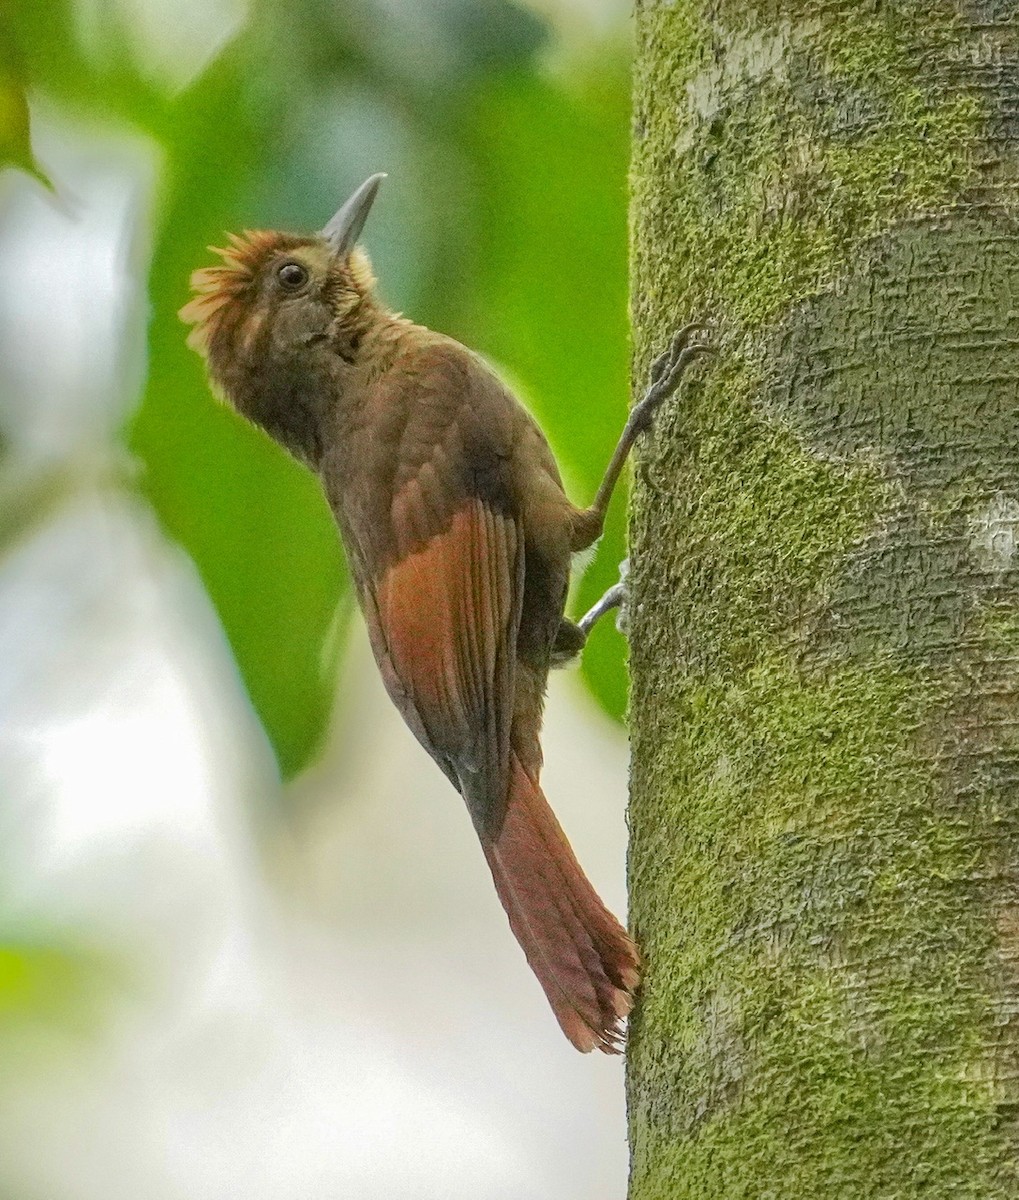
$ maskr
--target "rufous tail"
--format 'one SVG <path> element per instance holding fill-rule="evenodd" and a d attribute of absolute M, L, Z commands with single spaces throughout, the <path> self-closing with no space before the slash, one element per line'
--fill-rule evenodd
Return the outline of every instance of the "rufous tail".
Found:
<path fill-rule="evenodd" d="M 507 812 L 496 840 L 483 845 L 498 894 L 513 931 L 566 1036 L 582 1053 L 597 1048 L 607 1053 L 620 1053 L 624 1039 L 623 1021 L 629 1012 L 640 976 L 640 960 L 635 944 L 605 906 L 584 874 L 540 787 L 529 777 L 513 753 Z"/>

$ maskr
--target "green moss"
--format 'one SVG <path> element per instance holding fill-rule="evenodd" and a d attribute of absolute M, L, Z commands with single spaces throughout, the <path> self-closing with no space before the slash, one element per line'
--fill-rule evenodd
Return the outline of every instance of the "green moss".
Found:
<path fill-rule="evenodd" d="M 721 353 L 664 417 L 640 460 L 633 521 L 631 915 L 649 967 L 631 1035 L 630 1082 L 634 1200 L 787 1197 L 1017 1196 L 1019 1037 L 1010 1015 L 1019 1004 L 1018 934 L 1012 932 L 1019 834 L 1013 787 L 1019 768 L 1019 692 L 1014 678 L 1019 572 L 981 549 L 1019 479 L 1013 298 L 1019 291 L 1019 240 L 1004 210 L 972 210 L 993 87 L 981 99 L 958 83 L 971 35 L 954 5 L 749 5 L 730 2 L 645 7 L 638 26 L 633 304 L 639 363 L 689 314 L 714 317 Z"/>
<path fill-rule="evenodd" d="M 654 268 L 664 249 L 675 269 L 678 294 L 692 293 L 706 310 L 725 314 L 726 323 L 750 332 L 776 319 L 787 307 L 829 285 L 846 270 L 861 240 L 905 216 L 956 201 L 974 180 L 974 154 L 980 143 L 983 116 L 975 96 L 948 92 L 940 77 L 918 82 L 914 68 L 919 56 L 941 53 L 957 39 L 956 19 L 950 5 L 901 5 L 893 17 L 861 13 L 857 4 L 833 4 L 795 20 L 790 12 L 768 25 L 748 5 L 724 6 L 714 21 L 696 21 L 692 4 L 678 17 L 667 5 L 647 10 L 639 30 L 639 44 L 652 48 L 640 60 L 654 70 L 654 79 L 637 79 L 638 142 L 633 171 L 635 225 L 635 301 L 638 333 L 664 335 L 654 298 Z M 687 100 L 678 106 L 644 102 L 662 90 Z M 644 296 L 645 270 L 652 290 Z"/>
<path fill-rule="evenodd" d="M 984 982 L 993 936 L 971 891 L 970 874 L 980 843 L 974 827 L 943 818 L 939 787 L 913 753 L 912 734 L 937 712 L 940 691 L 929 681 L 892 667 L 846 665 L 822 676 L 803 676 L 781 655 L 759 661 L 740 681 L 709 681 L 687 691 L 666 756 L 674 766 L 673 794 L 683 797 L 680 812 L 666 804 L 650 806 L 641 834 L 648 871 L 633 880 L 641 901 L 635 919 L 649 961 L 667 961 L 667 976 L 652 974 L 639 1029 L 653 1031 L 654 1070 L 684 1097 L 682 1136 L 663 1139 L 653 1109 L 643 1109 L 635 1133 L 635 1157 L 664 1198 L 757 1195 L 754 1179 L 783 1178 L 788 1196 L 878 1196 L 897 1179 L 896 1139 L 931 1108 L 955 1107 L 949 1151 L 951 1194 L 991 1197 L 986 1169 L 998 1160 L 994 1090 L 978 1080 L 984 1051 L 979 1030 L 989 1014 Z M 681 910 L 682 925 L 670 930 L 646 914 Z M 868 975 L 874 943 L 881 944 L 880 988 Z M 641 1032 L 637 1040 L 637 1061 L 648 1050 Z"/>
<path fill-rule="evenodd" d="M 1013 604 L 987 606 L 980 614 L 982 640 L 995 655 L 1005 658 L 1012 656 L 1019 656 L 1019 612 Z"/>
<path fill-rule="evenodd" d="M 696 610 L 684 611 L 682 623 L 671 631 L 674 654 L 689 668 L 739 673 L 760 654 L 763 638 L 775 638 L 812 616 L 837 563 L 860 541 L 884 495 L 884 488 L 867 461 L 833 469 L 831 462 L 806 454 L 792 430 L 762 419 L 745 398 L 760 386 L 756 369 L 738 359 L 718 357 L 701 385 L 686 390 L 681 411 L 663 414 L 655 444 L 640 465 L 642 522 L 652 538 L 653 577 L 641 583 L 651 601 L 671 596 L 696 597 Z M 654 532 L 672 525 L 684 531 L 679 542 L 656 538 Z M 695 485 L 677 489 L 671 484 L 679 477 Z M 687 434 L 696 429 L 695 442 Z"/>

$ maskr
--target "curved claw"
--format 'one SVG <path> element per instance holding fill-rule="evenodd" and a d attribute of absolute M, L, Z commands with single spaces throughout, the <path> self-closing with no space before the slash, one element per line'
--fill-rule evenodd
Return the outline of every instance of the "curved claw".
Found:
<path fill-rule="evenodd" d="M 693 360 L 705 354 L 713 352 L 713 348 L 705 343 L 695 343 L 691 345 L 684 338 L 678 355 L 669 362 L 667 370 L 660 371 L 658 378 L 652 383 L 645 395 L 632 411 L 631 420 L 635 429 L 642 431 L 647 429 L 658 407 L 678 389 L 687 368 Z M 682 330 L 676 339 L 686 332 Z"/>
<path fill-rule="evenodd" d="M 711 353 L 713 349 L 709 344 L 701 342 L 685 346 L 679 354 L 670 364 L 669 369 L 663 379 L 659 382 L 658 387 L 663 389 L 663 398 L 671 393 L 678 385 L 688 365 L 696 358 L 704 354 Z"/>
<path fill-rule="evenodd" d="M 696 331 L 711 330 L 704 322 L 692 322 L 673 334 L 668 350 L 654 360 L 651 370 L 651 381 L 642 399 L 632 408 L 591 507 L 575 514 L 571 548 L 575 551 L 586 549 L 599 537 L 604 527 L 605 516 L 610 499 L 627 457 L 637 437 L 649 428 L 657 408 L 676 390 L 689 363 L 699 356 L 710 352 L 712 348 L 704 342 L 690 343 Z"/>
<path fill-rule="evenodd" d="M 653 360 L 650 372 L 650 384 L 656 383 L 667 367 L 671 365 L 680 353 L 684 350 L 693 334 L 699 331 L 708 331 L 711 327 L 702 322 L 692 322 L 681 328 L 673 335 L 669 347 Z"/>

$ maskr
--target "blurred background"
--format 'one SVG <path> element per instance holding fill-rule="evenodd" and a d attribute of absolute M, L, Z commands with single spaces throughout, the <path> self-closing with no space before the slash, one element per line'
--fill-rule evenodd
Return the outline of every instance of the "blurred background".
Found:
<path fill-rule="evenodd" d="M 0 0 L 0 702 L 0 1196 L 5 1200 L 400 1200 L 605 1200 L 625 1194 L 626 1163 L 621 1062 L 577 1055 L 563 1038 L 508 929 L 462 804 L 387 703 L 350 600 L 338 540 L 313 480 L 213 399 L 178 318 L 190 273 L 230 229 L 317 229 L 370 171 L 389 172 L 364 238 L 390 304 L 485 353 L 535 411 L 551 438 L 573 497 L 588 502 L 621 426 L 627 401 L 626 221 L 631 29 L 620 0 Z M 607 621 L 593 635 L 582 669 L 555 676 L 548 701 L 545 788 L 590 875 L 610 905 L 623 914 L 626 779 L 624 642 Z M 617 501 L 609 529 L 571 604 L 579 613 L 614 580 L 623 551 L 624 505 Z"/>

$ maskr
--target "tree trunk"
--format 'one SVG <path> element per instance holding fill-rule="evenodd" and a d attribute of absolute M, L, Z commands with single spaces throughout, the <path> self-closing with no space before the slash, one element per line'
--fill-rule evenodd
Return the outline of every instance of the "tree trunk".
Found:
<path fill-rule="evenodd" d="M 712 320 L 718 353 L 662 414 L 639 454 L 632 529 L 632 919 L 647 961 L 647 979 L 631 1026 L 628 1088 L 632 1146 L 631 1200 L 736 1198 L 1019 1197 L 1019 225 L 1019 6 L 1012 0 L 940 2 L 645 0 L 639 6 L 635 115 L 633 285 L 637 385 L 673 329 L 693 317 Z"/>

